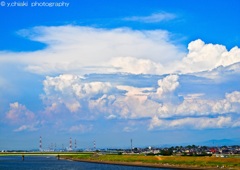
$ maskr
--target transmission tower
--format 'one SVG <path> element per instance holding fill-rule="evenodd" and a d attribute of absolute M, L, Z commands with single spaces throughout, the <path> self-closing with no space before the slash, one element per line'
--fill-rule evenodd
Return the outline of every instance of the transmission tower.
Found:
<path fill-rule="evenodd" d="M 42 137 L 40 135 L 39 144 L 39 151 L 42 151 Z"/>
<path fill-rule="evenodd" d="M 95 139 L 93 143 L 94 147 L 94 152 L 96 149 L 96 143 Z"/>
<path fill-rule="evenodd" d="M 70 136 L 69 148 L 71 151 L 72 149 L 72 140 Z"/>
<path fill-rule="evenodd" d="M 131 140 L 131 153 L 133 150 L 132 139 Z"/>

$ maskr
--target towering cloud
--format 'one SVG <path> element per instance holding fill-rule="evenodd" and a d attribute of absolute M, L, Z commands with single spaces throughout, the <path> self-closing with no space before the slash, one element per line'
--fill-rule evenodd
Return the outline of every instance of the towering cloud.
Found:
<path fill-rule="evenodd" d="M 163 79 L 158 81 L 159 88 L 157 90 L 157 94 L 160 96 L 158 97 L 162 97 L 162 96 L 172 92 L 174 92 L 174 91 L 179 85 L 178 78 L 180 78 L 176 75 L 172 75 L 168 76 Z"/>
<path fill-rule="evenodd" d="M 240 49 L 237 47 L 232 48 L 229 52 L 225 46 L 217 44 L 205 44 L 202 40 L 198 39 L 189 43 L 188 48 L 189 51 L 186 57 L 182 58 L 184 59 L 179 64 L 180 68 L 178 69 L 184 72 L 198 72 L 207 70 L 211 70 L 219 66 L 227 66 L 235 63 L 240 62 Z"/>
<path fill-rule="evenodd" d="M 93 101 L 91 100 L 97 101 L 101 99 L 104 95 L 108 94 L 112 91 L 114 91 L 114 87 L 108 82 L 90 82 L 88 83 L 84 82 L 84 79 L 78 76 L 67 74 L 69 75 L 61 75 L 57 77 L 46 77 L 46 81 L 45 79 L 43 83 L 44 85 L 44 90 L 45 94 L 41 96 L 43 97 L 42 98 L 47 105 L 48 107 L 47 111 L 56 109 L 58 105 L 63 105 L 71 112 L 79 112 L 82 107 L 88 107 L 88 102 Z M 50 106 L 53 109 L 49 109 Z"/>
<path fill-rule="evenodd" d="M 149 123 L 149 129 L 162 128 L 163 126 L 171 128 L 181 128 L 190 127 L 198 129 L 211 128 L 218 128 L 239 126 L 234 118 L 239 114 L 240 104 L 239 99 L 240 93 L 236 91 L 230 93 L 226 93 L 225 98 L 219 99 L 211 99 L 203 94 L 192 94 L 180 95 L 177 89 L 182 86 L 179 81 L 182 76 L 174 75 L 169 75 L 161 79 L 156 82 L 157 87 L 150 87 L 141 88 L 132 86 L 120 85 L 116 82 L 115 83 L 107 82 L 94 82 L 87 80 L 87 77 L 83 78 L 73 75 L 62 75 L 55 77 L 47 77 L 44 83 L 44 92 L 43 99 L 47 106 L 47 110 L 53 113 L 57 111 L 59 107 L 64 106 L 70 113 L 73 112 L 83 116 L 81 112 L 87 113 L 88 118 L 92 118 L 101 117 L 107 120 L 112 119 L 152 119 Z M 128 74 L 124 76 L 128 79 Z"/>

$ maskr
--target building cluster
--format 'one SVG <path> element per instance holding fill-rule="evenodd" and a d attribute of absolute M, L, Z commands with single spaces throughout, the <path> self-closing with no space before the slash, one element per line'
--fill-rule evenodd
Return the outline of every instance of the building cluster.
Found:
<path fill-rule="evenodd" d="M 214 147 L 204 146 L 189 145 L 187 146 L 178 146 L 161 148 L 155 147 L 138 148 L 126 149 L 108 149 L 108 151 L 113 152 L 117 152 L 123 154 L 133 154 L 133 153 L 137 154 L 156 155 L 170 155 L 189 156 L 208 156 L 215 155 L 220 157 L 224 157 L 228 155 L 239 154 L 240 154 L 240 147 L 239 145 L 229 146 Z"/>

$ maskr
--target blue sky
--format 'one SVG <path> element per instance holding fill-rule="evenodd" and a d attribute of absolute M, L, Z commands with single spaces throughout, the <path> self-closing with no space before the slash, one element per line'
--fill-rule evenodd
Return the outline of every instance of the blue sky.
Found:
<path fill-rule="evenodd" d="M 41 3 L 56 5 L 60 2 L 64 2 L 66 6 L 60 7 L 32 6 L 35 1 L 28 1 L 28 6 L 22 7 L 16 6 L 15 1 L 6 0 L 1 2 L 0 9 L 0 18 L 1 22 L 0 33 L 0 131 L 0 149 L 27 149 L 38 148 L 39 135 L 43 140 L 43 146 L 46 150 L 53 142 L 59 147 L 68 147 L 70 138 L 78 140 L 78 148 L 92 148 L 94 139 L 99 147 L 129 147 L 131 138 L 134 142 L 134 146 L 161 146 L 167 144 L 197 144 L 204 141 L 224 139 L 239 140 L 240 122 L 239 112 L 240 108 L 240 36 L 239 1 L 235 0 L 225 1 L 204 0 L 198 1 L 182 0 L 150 0 L 110 1 L 102 0 L 96 1 L 90 0 L 70 1 L 37 1 Z"/>

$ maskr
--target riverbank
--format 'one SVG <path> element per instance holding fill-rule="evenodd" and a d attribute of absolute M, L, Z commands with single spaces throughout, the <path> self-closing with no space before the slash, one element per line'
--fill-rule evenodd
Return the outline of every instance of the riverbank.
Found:
<path fill-rule="evenodd" d="M 96 155 L 98 154 L 89 155 L 83 154 L 85 155 L 78 154 L 80 155 L 69 156 L 71 155 L 65 156 L 61 156 L 61 159 L 67 159 L 75 161 L 88 162 L 107 164 L 125 165 L 130 166 L 138 166 L 147 167 L 160 168 L 183 169 L 190 169 L 194 170 L 209 169 L 213 170 L 216 169 L 232 169 L 239 170 L 240 168 L 240 159 L 238 158 L 227 158 L 205 157 L 195 157 L 173 156 L 155 156 L 133 155 Z"/>
<path fill-rule="evenodd" d="M 107 161 L 90 160 L 79 159 L 67 158 L 63 158 L 63 159 L 75 161 L 84 162 L 94 163 L 107 164 L 116 165 L 133 166 L 143 167 L 158 168 L 166 168 L 173 169 L 190 170 L 198 170 L 209 169 L 209 170 L 213 168 L 203 168 L 195 167 L 179 166 L 175 165 L 159 164 L 154 164 L 138 162 L 123 162 Z"/>

